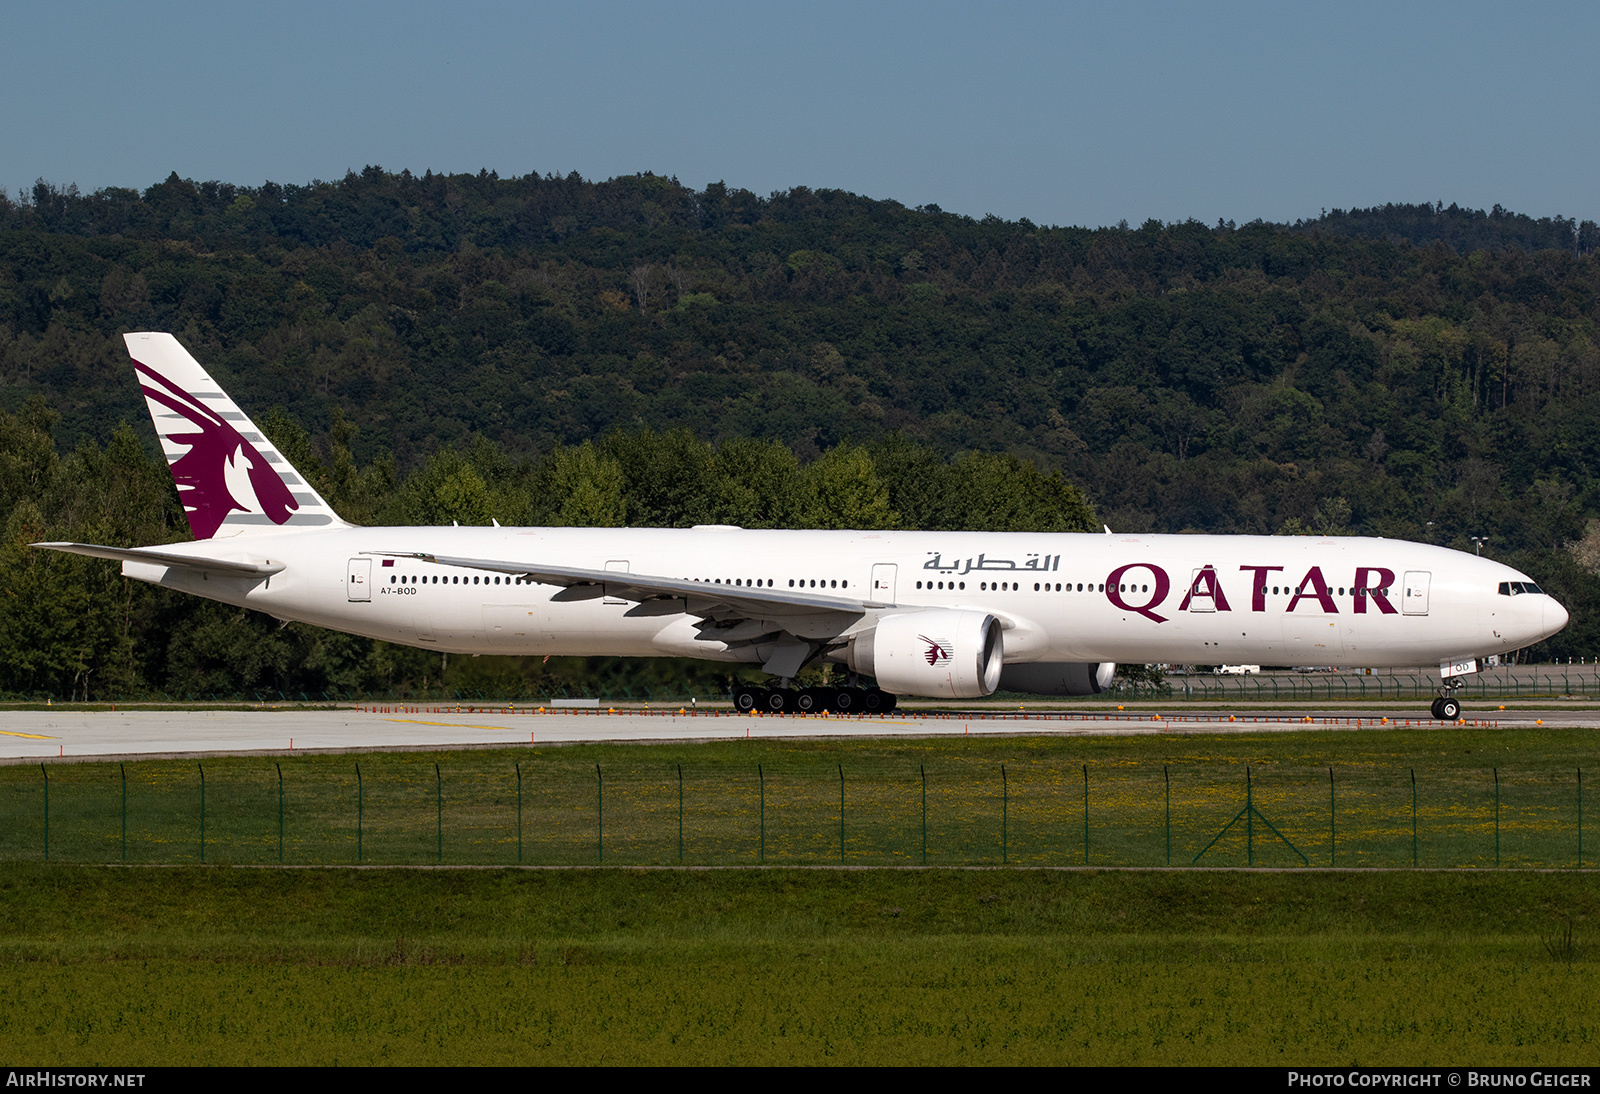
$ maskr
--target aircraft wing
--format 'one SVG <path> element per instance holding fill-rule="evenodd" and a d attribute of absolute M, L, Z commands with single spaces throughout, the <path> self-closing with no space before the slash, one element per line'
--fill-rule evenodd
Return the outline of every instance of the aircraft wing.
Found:
<path fill-rule="evenodd" d="M 224 559 L 197 556 L 148 548 L 125 549 L 91 544 L 67 542 L 39 542 L 31 546 L 91 557 L 122 561 L 133 561 L 227 574 L 231 576 L 255 576 L 268 577 L 285 569 L 285 563 L 269 560 L 253 561 Z"/>
<path fill-rule="evenodd" d="M 498 560 L 479 559 L 410 552 L 366 552 L 387 557 L 413 558 L 442 565 L 516 575 L 540 584 L 561 586 L 575 590 L 588 586 L 588 595 L 603 595 L 642 602 L 666 599 L 685 599 L 690 615 L 726 611 L 765 618 L 835 612 L 863 615 L 869 611 L 895 608 L 893 603 L 820 594 L 807 591 L 729 585 L 631 573 Z"/>

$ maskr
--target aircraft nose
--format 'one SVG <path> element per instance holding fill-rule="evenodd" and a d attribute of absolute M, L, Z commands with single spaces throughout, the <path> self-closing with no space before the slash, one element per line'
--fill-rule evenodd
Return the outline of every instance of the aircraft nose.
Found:
<path fill-rule="evenodd" d="M 1569 621 L 1570 616 L 1566 608 L 1552 597 L 1546 597 L 1546 603 L 1543 614 L 1544 631 L 1546 635 L 1553 635 L 1563 629 Z"/>

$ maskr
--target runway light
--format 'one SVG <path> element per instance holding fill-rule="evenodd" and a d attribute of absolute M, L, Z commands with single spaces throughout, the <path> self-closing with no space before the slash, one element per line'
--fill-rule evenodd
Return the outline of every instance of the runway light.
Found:
<path fill-rule="evenodd" d="M 1236 717 L 1234 716 L 1229 716 L 1229 721 L 1232 722 L 1236 721 Z"/>

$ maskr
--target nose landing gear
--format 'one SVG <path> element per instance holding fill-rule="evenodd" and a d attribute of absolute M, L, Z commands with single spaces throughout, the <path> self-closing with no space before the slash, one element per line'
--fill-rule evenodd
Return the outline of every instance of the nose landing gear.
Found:
<path fill-rule="evenodd" d="M 1431 710 L 1432 715 L 1435 719 L 1452 722 L 1459 718 L 1461 711 L 1461 703 L 1448 693 L 1432 701 Z"/>

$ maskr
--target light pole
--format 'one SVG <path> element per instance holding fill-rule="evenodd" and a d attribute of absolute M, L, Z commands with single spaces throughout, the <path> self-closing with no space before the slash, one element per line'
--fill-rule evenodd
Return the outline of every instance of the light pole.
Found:
<path fill-rule="evenodd" d="M 1489 536 L 1472 536 L 1471 539 L 1475 546 L 1475 554 L 1481 557 L 1481 551 L 1482 545 L 1488 541 Z"/>

